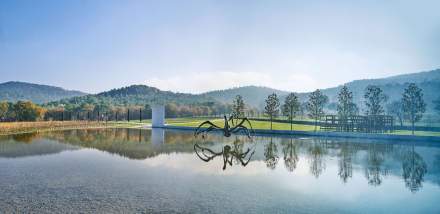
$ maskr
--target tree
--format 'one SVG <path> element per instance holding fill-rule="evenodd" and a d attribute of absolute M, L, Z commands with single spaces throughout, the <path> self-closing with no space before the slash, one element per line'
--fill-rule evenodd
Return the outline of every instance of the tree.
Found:
<path fill-rule="evenodd" d="M 433 101 L 434 107 L 434 108 L 438 113 L 439 115 L 440 113 L 440 96 L 438 99 Z"/>
<path fill-rule="evenodd" d="M 423 114 L 426 110 L 426 103 L 424 102 L 422 90 L 416 84 L 412 83 L 408 85 L 403 94 L 402 100 L 403 110 L 405 114 L 412 126 L 412 133 L 414 136 L 415 124 L 416 122 L 420 121 L 423 116 Z"/>
<path fill-rule="evenodd" d="M 353 101 L 353 95 L 346 85 L 344 85 L 341 89 L 338 95 L 338 99 L 337 110 L 340 121 L 347 121 L 348 117 L 352 116 L 357 114 L 358 110 L 357 106 L 356 105 Z M 344 127 L 347 128 L 347 124 L 345 124 Z"/>
<path fill-rule="evenodd" d="M 353 95 L 346 85 L 344 85 L 341 89 L 338 95 L 338 101 L 337 108 L 338 116 L 341 118 L 345 119 L 349 117 L 350 116 L 356 115 L 358 111 L 358 109 L 356 105 L 353 101 Z"/>
<path fill-rule="evenodd" d="M 241 95 L 236 95 L 235 99 L 233 101 L 232 107 L 233 106 L 232 112 L 232 116 L 235 118 L 245 117 L 244 116 L 245 104 Z"/>
<path fill-rule="evenodd" d="M 380 115 L 384 113 L 383 104 L 383 103 L 387 101 L 387 96 L 383 93 L 382 89 L 377 86 L 372 85 L 368 85 L 366 89 L 364 96 L 366 107 L 366 115 Z"/>
<path fill-rule="evenodd" d="M 324 114 L 324 109 L 323 111 L 324 106 L 328 101 L 328 97 L 322 93 L 319 89 L 317 89 L 309 95 L 309 99 L 307 105 L 307 109 L 309 113 L 309 117 L 310 117 L 315 120 L 315 132 L 317 129 L 317 125 L 318 121 Z"/>
<path fill-rule="evenodd" d="M 0 121 L 1 121 L 5 120 L 7 115 L 9 111 L 9 103 L 5 101 L 1 102 L 0 103 Z"/>
<path fill-rule="evenodd" d="M 290 93 L 286 98 L 284 103 L 282 107 L 282 112 L 284 116 L 287 116 L 290 121 L 291 129 L 292 131 L 293 127 L 293 119 L 299 111 L 300 107 L 300 104 L 298 98 L 294 93 Z"/>
<path fill-rule="evenodd" d="M 272 125 L 273 117 L 275 117 L 278 115 L 280 103 L 278 98 L 276 94 L 274 93 L 270 95 L 269 95 L 265 101 L 266 103 L 265 109 L 265 113 L 270 117 L 270 125 L 271 131 L 273 126 Z"/>
<path fill-rule="evenodd" d="M 389 114 L 396 116 L 399 121 L 401 128 L 403 125 L 404 115 L 402 101 L 400 100 L 396 100 L 398 101 L 394 101 L 387 105 L 387 110 Z"/>
<path fill-rule="evenodd" d="M 15 113 L 16 119 L 16 120 L 21 121 L 34 121 L 41 120 L 44 116 L 46 109 L 36 105 L 33 103 L 29 101 L 17 101 L 19 102 L 15 103 L 13 108 Z"/>

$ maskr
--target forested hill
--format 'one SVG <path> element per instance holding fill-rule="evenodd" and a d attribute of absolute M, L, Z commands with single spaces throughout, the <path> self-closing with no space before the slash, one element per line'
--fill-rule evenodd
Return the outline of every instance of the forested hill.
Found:
<path fill-rule="evenodd" d="M 4 83 L 0 83 L 0 101 L 4 101 L 15 102 L 21 100 L 28 100 L 39 104 L 71 97 L 85 95 L 85 93 L 78 91 L 65 90 L 65 89 L 58 87 L 36 84 L 20 82 L 6 82 Z"/>
<path fill-rule="evenodd" d="M 243 98 L 246 104 L 255 107 L 262 109 L 264 105 L 264 101 L 269 94 L 275 93 L 281 96 L 287 95 L 290 92 L 278 90 L 266 87 L 256 86 L 245 86 L 243 87 L 238 87 L 229 89 L 212 91 L 201 94 L 201 95 L 205 95 L 211 97 L 220 102 L 227 103 L 231 103 L 233 99 L 234 99 L 236 95 L 241 95 Z"/>
<path fill-rule="evenodd" d="M 371 79 L 357 80 L 346 83 L 347 86 L 353 91 L 355 102 L 361 105 L 363 100 L 363 95 L 367 86 L 371 84 L 380 86 L 389 97 L 389 101 L 400 99 L 404 89 L 408 84 L 413 82 L 423 89 L 425 100 L 428 105 L 428 109 L 431 109 L 433 100 L 437 99 L 440 95 L 440 69 L 430 71 L 401 75 L 377 79 Z M 231 103 L 234 97 L 238 94 L 242 95 L 246 103 L 252 106 L 262 109 L 265 100 L 269 94 L 274 93 L 280 96 L 281 102 L 289 92 L 274 89 L 266 87 L 250 86 L 245 87 L 240 87 L 223 90 L 219 90 L 205 93 L 203 94 L 212 97 L 218 101 L 222 102 Z M 337 102 L 337 93 L 343 85 L 325 89 L 320 89 L 330 98 L 330 102 Z M 306 101 L 309 93 L 298 93 L 302 102 Z"/>
<path fill-rule="evenodd" d="M 147 104 L 160 102 L 165 103 L 188 104 L 207 104 L 215 102 L 215 99 L 202 95 L 196 95 L 185 93 L 176 93 L 169 91 L 163 91 L 156 88 L 143 85 L 133 85 L 131 86 L 115 89 L 97 94 L 71 98 L 49 103 L 48 105 L 69 104 L 75 105 L 88 104 L 98 104 L 122 106 L 143 106 Z"/>
<path fill-rule="evenodd" d="M 416 83 L 423 91 L 425 100 L 428 105 L 428 109 L 431 109 L 432 105 L 432 101 L 440 97 L 439 90 L 440 92 L 440 69 L 430 71 L 401 75 L 384 78 L 374 79 L 356 80 L 351 82 L 345 83 L 353 93 L 354 98 L 355 102 L 360 103 L 363 101 L 363 97 L 365 89 L 368 85 L 376 85 L 382 88 L 384 92 L 389 98 L 389 102 L 402 98 L 402 93 L 409 83 Z M 337 102 L 337 96 L 338 92 L 342 86 L 332 88 L 324 89 L 323 92 L 330 98 L 330 102 Z M 306 97 L 306 93 L 301 95 Z"/>

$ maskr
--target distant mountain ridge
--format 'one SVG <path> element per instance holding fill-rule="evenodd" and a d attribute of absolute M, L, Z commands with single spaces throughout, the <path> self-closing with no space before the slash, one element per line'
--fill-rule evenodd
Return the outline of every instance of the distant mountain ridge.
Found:
<path fill-rule="evenodd" d="M 186 93 L 176 93 L 169 91 L 163 91 L 157 88 L 144 85 L 132 85 L 130 86 L 114 89 L 96 94 L 92 94 L 84 96 L 80 96 L 69 98 L 64 99 L 48 103 L 48 105 L 68 104 L 93 103 L 111 103 L 117 105 L 123 106 L 128 105 L 132 105 L 141 106 L 157 102 L 173 102 L 181 104 L 199 104 L 216 102 L 213 98 L 203 95 L 197 95 Z"/>
<path fill-rule="evenodd" d="M 40 104 L 67 98 L 86 95 L 86 93 L 78 91 L 70 90 L 66 90 L 60 87 L 29 83 L 14 81 L 10 81 L 8 82 L 0 83 L 0 101 L 4 101 L 15 102 L 21 100 L 28 100 Z"/>
<path fill-rule="evenodd" d="M 90 103 L 103 102 L 112 103 L 118 105 L 142 105 L 159 100 L 166 102 L 170 102 L 186 104 L 204 104 L 211 105 L 215 102 L 226 104 L 230 104 L 236 95 L 243 96 L 245 103 L 251 107 L 257 108 L 261 110 L 264 108 L 264 102 L 268 95 L 275 92 L 279 96 L 282 103 L 289 92 L 261 86 L 247 86 L 221 90 L 216 90 L 199 94 L 179 93 L 168 91 L 163 91 L 157 88 L 144 85 L 133 85 L 126 87 L 114 89 L 96 94 L 87 94 L 77 91 L 70 91 L 57 87 L 26 83 L 18 82 L 9 82 L 0 84 L 0 100 L 16 101 L 19 100 L 31 100 L 37 103 L 45 103 L 52 102 L 53 105 L 57 104 L 74 103 L 78 104 L 83 102 Z M 429 109 L 432 109 L 432 101 L 438 99 L 440 90 L 440 69 L 435 70 L 394 76 L 384 78 L 356 80 L 346 83 L 346 84 L 353 93 L 355 102 L 361 107 L 363 103 L 363 96 L 365 89 L 368 85 L 377 85 L 382 88 L 389 98 L 389 102 L 400 99 L 404 89 L 408 84 L 413 82 L 423 89 L 424 97 Z M 337 95 L 342 85 L 334 87 L 320 90 L 329 97 L 330 104 L 337 102 Z M 302 102 L 306 101 L 310 92 L 306 93 L 298 93 L 299 97 Z"/>
<path fill-rule="evenodd" d="M 264 108 L 264 98 L 265 100 L 269 94 L 275 93 L 278 95 L 283 96 L 287 95 L 289 92 L 262 86 L 245 86 L 241 87 L 237 87 L 229 89 L 221 90 L 217 90 L 204 93 L 200 94 L 206 96 L 211 97 L 220 102 L 225 103 L 231 103 L 234 98 L 238 95 L 242 96 L 245 103 L 251 106 L 259 108 Z"/>
<path fill-rule="evenodd" d="M 382 88 L 385 94 L 387 94 L 390 102 L 394 100 L 400 99 L 404 89 L 408 83 L 415 83 L 423 89 L 424 96 L 425 100 L 428 105 L 428 109 L 432 109 L 432 101 L 440 97 L 440 69 L 429 71 L 427 71 L 416 73 L 405 74 L 383 78 L 355 80 L 347 83 L 346 84 L 353 93 L 355 102 L 362 107 L 363 101 L 363 96 L 365 89 L 368 85 L 376 85 Z M 265 100 L 269 94 L 276 93 L 282 102 L 289 92 L 266 87 L 252 86 L 243 86 L 245 87 L 240 87 L 223 90 L 219 90 L 203 93 L 205 95 L 212 97 L 220 102 L 230 103 L 237 94 L 242 95 L 246 103 L 251 106 L 263 109 Z M 332 88 L 321 89 L 322 92 L 329 97 L 329 102 L 337 102 L 337 95 L 340 89 L 344 85 L 340 85 Z M 304 93 L 297 93 L 303 103 L 308 99 L 309 92 Z"/>

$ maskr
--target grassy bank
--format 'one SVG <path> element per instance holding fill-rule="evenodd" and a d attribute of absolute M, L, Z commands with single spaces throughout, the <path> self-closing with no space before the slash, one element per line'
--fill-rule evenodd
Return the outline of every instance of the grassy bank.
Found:
<path fill-rule="evenodd" d="M 175 119 L 167 120 L 167 124 L 174 126 L 197 127 L 201 122 L 208 120 L 210 118 L 181 118 Z M 270 122 L 266 121 L 259 121 L 251 120 L 252 125 L 254 129 L 261 129 L 270 130 Z M 313 125 L 293 124 L 293 130 L 298 131 L 314 131 L 315 127 Z M 273 130 L 290 130 L 290 124 L 288 123 L 273 122 Z M 424 131 L 415 131 L 415 136 L 440 136 L 440 132 Z M 412 132 L 407 130 L 397 130 L 390 134 L 403 135 L 412 135 Z M 224 126 L 224 119 L 213 119 L 210 121 L 219 126 L 222 127 Z M 319 125 L 317 129 L 319 132 Z"/>
<path fill-rule="evenodd" d="M 0 123 L 0 135 L 15 134 L 22 133 L 37 132 L 59 130 L 71 129 L 94 128 L 119 127 L 132 127 L 136 125 L 122 122 L 111 122 L 105 123 L 107 122 L 87 121 L 42 121 L 40 122 L 4 122 Z"/>

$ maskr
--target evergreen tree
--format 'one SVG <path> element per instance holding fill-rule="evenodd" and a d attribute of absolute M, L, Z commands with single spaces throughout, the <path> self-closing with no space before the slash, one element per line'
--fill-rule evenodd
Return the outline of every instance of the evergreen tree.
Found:
<path fill-rule="evenodd" d="M 290 121 L 291 129 L 292 131 L 293 127 L 293 119 L 296 115 L 298 112 L 300 108 L 300 104 L 298 98 L 294 93 L 290 93 L 285 99 L 285 101 L 282 107 L 282 112 L 284 116 L 287 116 Z"/>
<path fill-rule="evenodd" d="M 402 100 L 403 110 L 406 116 L 406 117 L 412 125 L 412 133 L 414 136 L 415 123 L 419 121 L 420 121 L 423 116 L 423 114 L 426 110 L 426 103 L 424 102 L 422 89 L 419 88 L 416 84 L 412 83 L 408 85 L 408 86 L 404 91 Z"/>
<path fill-rule="evenodd" d="M 383 103 L 387 101 L 387 96 L 383 93 L 382 89 L 377 86 L 372 85 L 368 85 L 366 89 L 364 96 L 366 107 L 366 115 L 380 115 L 384 113 L 384 110 Z"/>
<path fill-rule="evenodd" d="M 317 90 L 313 92 L 309 95 L 309 99 L 307 105 L 307 109 L 309 113 L 309 117 L 310 117 L 315 120 L 315 132 L 317 129 L 317 125 L 318 121 L 324 114 L 324 106 L 328 101 L 328 97 L 322 93 L 318 88 Z"/>
<path fill-rule="evenodd" d="M 270 95 L 269 95 L 265 101 L 266 103 L 265 109 L 265 113 L 270 117 L 270 123 L 271 131 L 273 126 L 272 125 L 273 117 L 275 117 L 278 115 L 280 103 L 278 98 L 276 94 L 274 93 Z"/>

